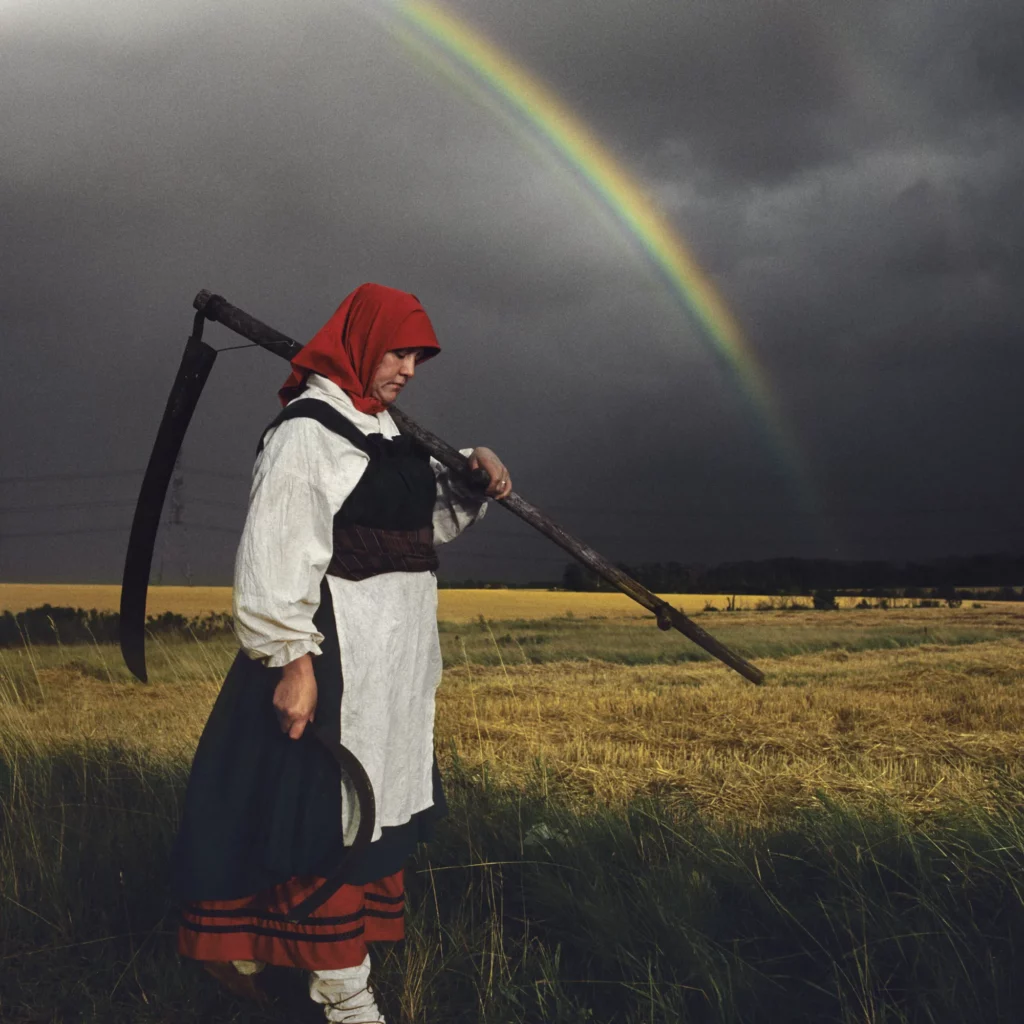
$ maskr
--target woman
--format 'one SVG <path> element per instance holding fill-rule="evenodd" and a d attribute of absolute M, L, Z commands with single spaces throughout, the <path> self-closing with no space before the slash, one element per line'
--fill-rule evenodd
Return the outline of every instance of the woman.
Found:
<path fill-rule="evenodd" d="M 434 693 L 442 672 L 436 622 L 435 542 L 447 542 L 484 514 L 486 496 L 468 489 L 396 427 L 387 410 L 423 362 L 440 351 L 429 319 L 414 295 L 366 283 L 354 291 L 292 362 L 293 372 L 279 393 L 284 409 L 264 434 L 255 466 L 249 508 L 235 564 L 234 626 L 241 646 L 197 747 L 173 860 L 174 884 L 185 905 L 178 947 L 236 990 L 266 963 L 309 969 L 310 992 L 332 1022 L 382 1022 L 368 982 L 368 943 L 404 938 L 403 863 L 445 808 L 433 751 Z M 376 803 L 376 820 L 369 846 L 346 858 L 360 824 L 360 794 L 329 753 L 339 741 L 363 765 Z M 491 478 L 485 495 L 502 499 L 512 490 L 507 471 L 493 451 L 479 448 L 464 453 Z M 295 923 L 295 908 L 336 878 L 339 862 L 344 883 L 317 910 Z"/>

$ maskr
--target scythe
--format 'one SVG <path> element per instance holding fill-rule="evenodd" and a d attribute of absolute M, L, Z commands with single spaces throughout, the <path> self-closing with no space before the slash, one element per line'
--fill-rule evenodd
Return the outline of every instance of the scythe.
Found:
<path fill-rule="evenodd" d="M 303 346 L 205 289 L 194 298 L 195 320 L 161 420 L 140 491 L 127 548 L 120 604 L 120 645 L 127 668 L 141 681 L 147 681 L 145 650 L 145 615 L 149 578 L 157 532 L 167 489 L 187 429 L 218 352 L 202 340 L 205 319 L 217 321 L 243 337 L 289 361 Z M 569 535 L 535 507 L 514 492 L 497 502 L 552 540 L 597 575 L 653 613 L 661 630 L 674 628 L 753 683 L 763 684 L 764 673 L 721 643 L 692 620 L 619 569 L 592 548 Z M 360 822 L 354 844 L 347 848 L 346 860 L 369 844 L 375 821 L 374 796 L 364 769 L 352 753 L 327 735 L 315 732 L 352 782 L 359 798 Z M 483 470 L 471 471 L 466 457 L 391 405 L 388 410 L 401 432 L 414 436 L 434 458 L 481 491 L 490 481 Z M 294 919 L 304 918 L 325 901 L 337 887 L 332 876 L 344 873 L 341 864 L 325 884 L 289 914 Z"/>

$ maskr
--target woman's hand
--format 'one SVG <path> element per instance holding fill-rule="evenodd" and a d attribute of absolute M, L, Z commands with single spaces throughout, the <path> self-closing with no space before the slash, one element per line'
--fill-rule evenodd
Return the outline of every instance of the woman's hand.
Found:
<path fill-rule="evenodd" d="M 312 721 L 316 707 L 318 694 L 311 655 L 306 653 L 283 667 L 281 679 L 275 689 L 273 697 L 273 706 L 282 730 L 292 739 L 298 740 L 302 735 L 307 724 Z"/>
<path fill-rule="evenodd" d="M 506 497 L 512 490 L 511 482 L 507 469 L 494 452 L 485 447 L 476 447 L 469 457 L 469 465 L 471 469 L 483 468 L 490 477 L 490 483 L 484 493 L 488 496 L 499 500 Z"/>

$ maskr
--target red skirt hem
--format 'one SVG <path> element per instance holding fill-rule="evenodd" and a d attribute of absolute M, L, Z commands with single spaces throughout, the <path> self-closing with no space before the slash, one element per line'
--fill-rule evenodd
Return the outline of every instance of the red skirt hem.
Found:
<path fill-rule="evenodd" d="M 236 900 L 192 902 L 184 905 L 178 935 L 178 951 L 182 956 L 205 961 L 258 960 L 268 964 L 315 970 L 338 969 L 360 965 L 366 956 L 368 943 L 404 939 L 404 868 L 394 874 L 364 885 L 343 885 L 303 925 L 287 920 L 285 915 L 324 880 L 309 876 L 294 878 L 254 896 Z"/>

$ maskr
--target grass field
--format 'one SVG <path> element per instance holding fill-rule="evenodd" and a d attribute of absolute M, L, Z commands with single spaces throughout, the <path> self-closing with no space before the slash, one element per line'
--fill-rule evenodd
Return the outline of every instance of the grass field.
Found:
<path fill-rule="evenodd" d="M 446 668 L 438 706 L 438 747 L 452 812 L 410 875 L 409 938 L 383 959 L 381 984 L 392 1022 L 1011 1021 L 1023 1019 L 1024 839 L 1024 608 L 1011 604 L 980 608 L 706 613 L 699 621 L 765 669 L 769 684 L 755 689 L 716 663 L 697 659 L 686 640 L 599 602 L 608 595 L 569 595 L 598 601 L 540 617 L 524 602 L 493 621 L 483 604 L 441 622 Z M 279 977 L 279 1003 L 258 1013 L 235 1003 L 173 954 L 173 918 L 163 874 L 191 752 L 234 649 L 230 642 L 152 644 L 150 687 L 131 683 L 113 646 L 0 650 L 0 1018 L 4 1021 L 313 1021 L 294 977 Z M 496 601 L 523 591 L 480 591 Z"/>

